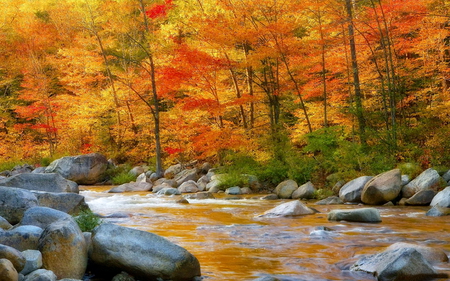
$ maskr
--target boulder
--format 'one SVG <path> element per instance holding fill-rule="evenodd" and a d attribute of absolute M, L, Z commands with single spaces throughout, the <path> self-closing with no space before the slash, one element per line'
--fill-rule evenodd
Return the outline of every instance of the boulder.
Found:
<path fill-rule="evenodd" d="M 134 177 L 136 178 L 137 177 L 141 174 L 145 173 L 145 171 L 144 167 L 140 166 L 136 166 L 132 168 L 128 173 Z"/>
<path fill-rule="evenodd" d="M 304 184 L 299 187 L 292 193 L 291 198 L 294 199 L 312 199 L 314 198 L 314 194 L 316 190 L 316 189 L 313 184 L 309 181 L 308 182 Z"/>
<path fill-rule="evenodd" d="M 437 193 L 433 190 L 421 190 L 405 201 L 405 205 L 429 205 L 435 196 L 436 194 Z"/>
<path fill-rule="evenodd" d="M 131 183 L 126 183 L 112 188 L 107 192 L 109 193 L 113 193 L 132 192 L 143 192 L 152 190 L 153 185 L 151 183 L 145 182 L 129 182 Z"/>
<path fill-rule="evenodd" d="M 262 200 L 278 200 L 279 198 L 277 194 L 269 194 L 267 195 L 266 195 L 260 198 Z"/>
<path fill-rule="evenodd" d="M 18 281 L 19 279 L 18 273 L 11 262 L 7 259 L 1 258 L 0 261 L 0 281 Z"/>
<path fill-rule="evenodd" d="M 175 188 L 171 187 L 167 187 L 162 189 L 157 192 L 157 195 L 164 195 L 168 196 L 173 195 L 179 195 L 181 194 L 179 190 Z"/>
<path fill-rule="evenodd" d="M 315 211 L 308 207 L 298 200 L 294 200 L 296 201 L 293 201 L 281 204 L 276 207 L 269 210 L 265 212 L 262 216 L 265 217 L 274 217 L 295 216 L 308 215 L 316 213 Z"/>
<path fill-rule="evenodd" d="M 196 182 L 192 180 L 190 180 L 181 184 L 178 188 L 179 192 L 184 193 L 194 193 L 199 191 L 199 190 L 198 186 Z"/>
<path fill-rule="evenodd" d="M 156 279 L 188 281 L 200 275 L 200 265 L 197 259 L 185 249 L 171 242 L 160 236 L 148 232 L 120 226 L 108 223 L 104 223 L 93 230 L 92 237 L 92 251 L 90 258 L 94 264 L 106 268 L 110 271 L 124 271 L 138 278 L 145 280 L 152 280 Z"/>
<path fill-rule="evenodd" d="M 241 194 L 251 194 L 252 192 L 251 188 L 247 187 L 242 187 L 241 189 L 240 187 Z"/>
<path fill-rule="evenodd" d="M 42 255 L 40 251 L 34 250 L 26 250 L 22 252 L 22 254 L 26 261 L 25 260 L 25 265 L 21 272 L 20 273 L 24 275 L 26 275 L 32 272 L 41 268 L 43 264 L 42 261 Z"/>
<path fill-rule="evenodd" d="M 4 245 L 0 245 L 0 259 L 6 259 L 10 261 L 13 265 L 17 272 L 18 272 L 22 271 L 25 266 L 26 260 L 22 253 L 16 249 L 15 248 Z"/>
<path fill-rule="evenodd" d="M 88 258 L 88 250 L 84 236 L 77 224 L 72 218 L 65 218 L 57 221 L 49 225 L 42 234 L 39 240 L 38 250 L 42 253 L 43 267 L 54 272 L 58 279 L 67 278 L 82 279 L 86 270 Z"/>
<path fill-rule="evenodd" d="M 189 199 L 215 199 L 214 195 L 212 193 L 208 192 L 197 192 L 199 193 L 191 194 L 184 195 L 184 198 Z"/>
<path fill-rule="evenodd" d="M 341 189 L 345 184 L 347 182 L 340 180 L 336 182 L 332 188 L 333 194 L 338 195 L 339 195 Z"/>
<path fill-rule="evenodd" d="M 439 207 L 450 208 L 450 186 L 449 186 L 444 189 L 436 194 L 434 198 L 432 200 L 430 204 L 430 206 L 435 207 L 433 206 Z"/>
<path fill-rule="evenodd" d="M 436 188 L 439 184 L 441 178 L 439 174 L 436 170 L 429 168 L 421 173 L 418 177 L 414 179 L 402 188 L 402 196 L 406 198 L 409 198 L 413 196 L 413 195 L 421 190 L 432 189 Z"/>
<path fill-rule="evenodd" d="M 361 222 L 381 222 L 381 218 L 380 214 L 378 210 L 374 208 L 361 208 L 359 209 L 353 209 L 349 210 L 345 209 L 338 210 L 340 209 L 332 210 L 328 215 L 328 221 L 338 221 Z"/>
<path fill-rule="evenodd" d="M 39 167 L 35 168 L 32 172 L 33 173 L 45 173 L 45 171 L 46 167 Z"/>
<path fill-rule="evenodd" d="M 225 191 L 226 194 L 231 195 L 238 195 L 242 194 L 241 189 L 239 186 L 235 186 L 233 187 L 227 188 Z"/>
<path fill-rule="evenodd" d="M 25 212 L 23 217 L 19 225 L 31 225 L 39 227 L 45 229 L 49 225 L 61 219 L 65 219 L 72 218 L 69 214 L 53 209 L 46 207 L 40 207 L 39 206 L 30 208 Z"/>
<path fill-rule="evenodd" d="M 200 177 L 197 182 L 197 186 L 200 192 L 201 191 L 205 191 L 208 183 L 209 183 L 209 180 L 205 174 L 204 176 Z"/>
<path fill-rule="evenodd" d="M 75 156 L 64 157 L 54 161 L 46 168 L 45 173 L 58 173 L 63 177 L 67 179 L 75 182 L 79 184 L 88 185 L 98 183 L 103 181 L 105 177 L 105 173 L 107 169 L 108 165 L 108 161 L 103 155 L 97 153 Z"/>
<path fill-rule="evenodd" d="M 4 218 L 0 216 L 0 230 L 8 230 L 12 228 L 12 225 Z"/>
<path fill-rule="evenodd" d="M 35 251 L 38 247 L 38 242 L 41 235 L 44 229 L 34 226 L 29 226 L 20 226 L 8 231 L 0 231 L 0 244 L 6 245 L 14 248 L 20 251 L 24 251 L 30 249 Z"/>
<path fill-rule="evenodd" d="M 361 201 L 366 204 L 371 205 L 380 205 L 388 202 L 396 198 L 400 194 L 401 188 L 401 174 L 399 169 L 394 169 L 378 175 L 373 178 L 366 183 L 361 193 Z"/>
<path fill-rule="evenodd" d="M 172 179 L 161 178 L 157 180 L 156 180 L 153 185 L 155 186 L 163 184 L 169 185 L 168 186 L 176 188 L 177 186 L 177 185 L 176 181 Z"/>
<path fill-rule="evenodd" d="M 298 189 L 298 186 L 296 182 L 292 180 L 287 180 L 282 182 L 276 187 L 275 192 L 281 200 L 282 199 L 287 199 L 291 198 L 293 192 Z"/>
<path fill-rule="evenodd" d="M 409 175 L 402 175 L 401 178 L 402 183 L 402 187 L 409 183 L 411 180 Z"/>
<path fill-rule="evenodd" d="M 171 165 L 168 169 L 165 170 L 164 174 L 164 178 L 171 179 L 175 177 L 175 175 L 176 175 L 181 172 L 183 168 L 181 164 Z"/>
<path fill-rule="evenodd" d="M 65 179 L 61 175 L 53 173 L 41 174 L 26 173 L 24 174 L 20 174 L 1 180 L 0 181 L 0 186 L 14 187 L 28 190 L 32 190 L 50 192 L 58 192 L 56 193 L 66 192 L 79 193 L 78 186 L 75 182 Z"/>
<path fill-rule="evenodd" d="M 12 176 L 19 174 L 26 173 L 30 173 L 35 169 L 32 166 L 28 164 L 23 164 L 25 165 L 19 165 L 14 167 L 11 171 L 11 176 Z"/>
<path fill-rule="evenodd" d="M 82 211 L 90 209 L 85 201 L 85 197 L 79 194 L 73 193 L 55 193 L 49 192 L 31 191 L 37 197 L 39 206 L 51 208 L 57 210 L 73 215 L 77 214 Z"/>
<path fill-rule="evenodd" d="M 448 171 L 442 175 L 442 177 L 444 180 L 445 181 L 448 183 L 450 183 L 450 170 Z"/>
<path fill-rule="evenodd" d="M 315 203 L 317 205 L 334 205 L 341 204 L 345 203 L 338 197 L 336 196 L 332 196 L 327 198 L 326 198 Z"/>
<path fill-rule="evenodd" d="M 197 169 L 186 169 L 177 174 L 173 179 L 176 181 L 176 186 L 180 186 L 183 183 L 189 181 L 197 181 L 199 178 L 197 171 Z"/>
<path fill-rule="evenodd" d="M 438 274 L 426 259 L 414 248 L 400 248 L 402 249 L 390 250 L 377 254 L 364 257 L 358 260 L 351 268 L 352 271 L 362 271 L 370 273 L 376 276 L 378 281 L 422 280 L 426 280 L 430 278 L 441 277 L 442 275 Z"/>
<path fill-rule="evenodd" d="M 414 244 L 410 243 L 400 242 L 398 242 L 391 245 L 386 249 L 387 251 L 392 250 L 404 248 L 413 248 L 417 250 L 430 264 L 433 264 L 442 262 L 446 262 L 450 261 L 446 253 L 441 249 L 439 249 L 427 246 Z"/>
<path fill-rule="evenodd" d="M 435 217 L 442 216 L 446 216 L 450 215 L 450 208 L 441 207 L 437 206 L 433 206 L 430 210 L 427 211 L 426 216 L 431 216 Z"/>
<path fill-rule="evenodd" d="M 56 281 L 57 279 L 57 275 L 56 277 L 55 273 L 50 270 L 43 269 L 39 269 L 35 271 L 34 271 L 27 275 L 23 281 Z"/>
<path fill-rule="evenodd" d="M 17 224 L 22 218 L 25 211 L 30 208 L 38 205 L 38 201 L 35 195 L 29 191 L 17 188 L 8 187 L 0 186 L 0 215 L 4 218 L 11 224 Z"/>
<path fill-rule="evenodd" d="M 157 185 L 153 186 L 152 191 L 154 193 L 156 193 L 163 189 L 169 189 L 174 188 L 174 187 L 166 183 L 164 183 Z"/>
<path fill-rule="evenodd" d="M 374 177 L 368 176 L 361 176 L 347 183 L 343 186 L 341 188 L 339 192 L 339 196 L 342 201 L 344 202 L 357 203 L 361 203 L 361 194 L 364 187 L 367 182 L 373 178 Z"/>
<path fill-rule="evenodd" d="M 259 180 L 256 176 L 252 175 L 242 175 L 244 176 L 248 177 L 247 178 L 248 185 L 252 192 L 256 192 L 260 190 L 261 186 L 261 184 Z"/>
<path fill-rule="evenodd" d="M 141 174 L 137 176 L 136 181 L 137 183 L 142 182 L 146 182 L 151 183 L 150 179 L 149 178 L 148 176 L 147 178 L 147 173 L 141 173 Z"/>

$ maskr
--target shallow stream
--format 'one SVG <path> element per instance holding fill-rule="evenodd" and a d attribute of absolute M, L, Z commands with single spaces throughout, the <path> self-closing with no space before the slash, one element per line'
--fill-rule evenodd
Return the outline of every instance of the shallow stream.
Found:
<path fill-rule="evenodd" d="M 329 222 L 326 215 L 331 209 L 359 208 L 359 206 L 341 205 L 316 205 L 312 202 L 305 203 L 321 212 L 314 215 L 284 218 L 263 218 L 257 216 L 286 201 L 279 200 L 271 201 L 261 200 L 252 195 L 243 196 L 241 200 L 231 200 L 234 196 L 220 195 L 216 199 L 196 200 L 189 199 L 189 204 L 174 203 L 181 197 L 159 197 L 151 193 L 128 193 L 116 194 L 104 193 L 111 187 L 82 187 L 82 194 L 93 211 L 103 215 L 118 214 L 124 217 L 104 219 L 118 224 L 158 234 L 185 248 L 199 259 L 204 280 L 252 280 L 265 275 L 272 275 L 284 280 L 356 280 L 376 280 L 367 274 L 357 274 L 346 270 L 360 255 L 377 253 L 395 242 L 411 242 L 443 249 L 446 253 L 450 253 L 450 217 L 428 217 L 424 215 L 430 207 L 378 207 L 383 221 L 377 224 L 338 222 Z M 450 263 L 436 265 L 439 271 L 450 274 Z M 316 227 L 331 227 L 331 232 L 316 231 Z"/>

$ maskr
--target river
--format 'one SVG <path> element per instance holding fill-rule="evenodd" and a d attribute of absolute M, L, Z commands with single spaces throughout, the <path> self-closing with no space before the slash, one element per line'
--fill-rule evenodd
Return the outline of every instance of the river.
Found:
<path fill-rule="evenodd" d="M 259 217 L 262 213 L 286 201 L 280 200 L 271 201 L 261 200 L 252 195 L 242 196 L 240 200 L 229 200 L 236 196 L 216 195 L 217 199 L 195 200 L 189 199 L 189 204 L 175 203 L 181 196 L 169 197 L 159 197 L 151 193 L 128 193 L 116 194 L 104 193 L 111 187 L 82 187 L 80 194 L 84 195 L 89 206 L 94 212 L 104 215 L 116 213 L 126 214 L 125 218 L 111 218 L 105 220 L 121 225 L 155 233 L 185 248 L 197 257 L 200 263 L 204 280 L 251 280 L 268 275 L 276 276 L 282 280 L 348 280 L 376 280 L 367 274 L 350 272 L 348 268 L 360 255 L 377 253 L 395 242 L 411 242 L 443 249 L 446 253 L 450 253 L 450 217 L 428 217 L 424 215 L 430 207 L 378 207 L 383 221 L 376 224 L 341 222 L 328 222 L 327 213 L 333 209 L 356 208 L 360 206 L 340 205 L 316 205 L 312 202 L 305 202 L 309 206 L 317 209 L 321 213 L 299 217 L 275 218 L 265 218 Z M 450 263 L 435 265 L 439 271 L 450 274 Z M 334 231 L 324 233 L 315 229 L 319 227 L 328 227 Z"/>

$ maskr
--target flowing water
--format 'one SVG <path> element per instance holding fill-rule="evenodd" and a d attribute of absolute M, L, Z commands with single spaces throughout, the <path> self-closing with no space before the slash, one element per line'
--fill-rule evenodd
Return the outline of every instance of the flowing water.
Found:
<path fill-rule="evenodd" d="M 200 263 L 204 280 L 252 280 L 265 275 L 272 275 L 284 280 L 376 280 L 367 274 L 350 272 L 347 268 L 362 255 L 383 251 L 385 247 L 397 242 L 411 242 L 443 249 L 446 253 L 450 253 L 450 217 L 428 217 L 424 215 L 430 207 L 378 207 L 383 221 L 377 224 L 338 222 L 329 222 L 326 215 L 331 209 L 358 208 L 358 206 L 340 205 L 317 205 L 307 201 L 307 205 L 321 211 L 314 215 L 284 218 L 264 218 L 259 216 L 266 211 L 284 202 L 283 200 L 269 201 L 261 200 L 248 195 L 239 200 L 229 200 L 231 196 L 221 195 L 217 199 L 189 200 L 189 204 L 174 203 L 181 196 L 167 197 L 159 197 L 151 193 L 128 193 L 116 194 L 104 193 L 111 187 L 85 187 L 81 192 L 92 210 L 103 215 L 108 215 L 116 213 L 126 214 L 125 218 L 111 218 L 106 220 L 121 225 L 155 233 L 185 248 L 197 257 Z M 436 265 L 438 271 L 450 274 L 450 264 L 445 263 Z M 332 228 L 331 232 L 325 232 L 315 229 L 322 226 Z"/>

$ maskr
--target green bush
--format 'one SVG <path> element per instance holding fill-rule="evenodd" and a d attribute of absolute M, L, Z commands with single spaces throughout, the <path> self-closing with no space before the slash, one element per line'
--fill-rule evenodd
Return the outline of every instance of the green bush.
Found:
<path fill-rule="evenodd" d="M 83 211 L 82 211 L 76 216 L 74 218 L 77 223 L 82 231 L 85 232 L 91 232 L 94 228 L 102 223 L 102 220 L 95 214 L 90 210 L 88 209 Z"/>
<path fill-rule="evenodd" d="M 116 185 L 118 185 L 131 182 L 136 180 L 135 176 L 129 173 L 131 169 L 131 165 L 127 164 L 126 164 L 115 167 L 108 168 L 107 172 L 106 170 L 106 177 L 110 179 L 111 179 L 112 183 Z"/>
<path fill-rule="evenodd" d="M 328 189 L 317 189 L 314 193 L 313 197 L 318 200 L 321 200 L 329 197 L 334 195 L 332 190 Z"/>
<path fill-rule="evenodd" d="M 401 172 L 401 174 L 407 175 L 412 179 L 413 179 L 419 175 L 422 171 L 422 168 L 416 163 L 402 163 L 397 166 L 398 170 L 399 168 Z"/>

